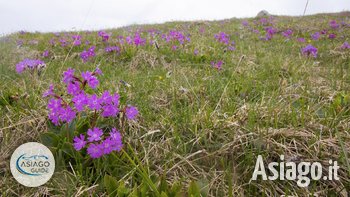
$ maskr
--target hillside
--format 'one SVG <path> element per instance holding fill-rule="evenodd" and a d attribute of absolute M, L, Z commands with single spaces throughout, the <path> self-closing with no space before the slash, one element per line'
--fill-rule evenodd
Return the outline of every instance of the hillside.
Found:
<path fill-rule="evenodd" d="M 63 196 L 114 196 L 191 196 L 274 196 L 287 195 L 348 196 L 350 189 L 350 123 L 350 12 L 333 14 L 323 14 L 301 17 L 275 16 L 263 18 L 231 19 L 219 21 L 175 22 L 153 25 L 136 25 L 100 31 L 45 33 L 18 32 L 1 39 L 0 44 L 0 176 L 0 191 L 2 196 L 34 195 Z M 11 155 L 18 145 L 31 141 L 40 142 L 51 148 L 56 160 L 56 169 L 51 181 L 38 188 L 30 188 L 20 185 L 11 175 L 9 164 Z M 299 187 L 296 180 L 251 180 L 259 154 L 263 156 L 266 165 L 270 162 L 280 162 L 280 155 L 284 155 L 284 160 L 299 163 L 303 161 L 323 163 L 323 176 L 328 173 L 329 160 L 337 161 L 340 167 L 338 173 L 340 180 L 314 180 L 306 187 Z M 89 132 L 97 133 L 96 127 L 102 128 L 103 144 L 107 145 L 107 136 L 117 130 L 121 145 L 112 150 L 100 149 L 101 154 L 91 152 L 94 141 Z M 53 106 L 55 102 L 60 102 L 59 107 Z M 93 101 L 94 95 L 101 99 Z"/>

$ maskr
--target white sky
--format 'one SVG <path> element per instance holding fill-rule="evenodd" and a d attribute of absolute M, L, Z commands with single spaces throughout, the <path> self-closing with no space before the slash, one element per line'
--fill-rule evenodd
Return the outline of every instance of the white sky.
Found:
<path fill-rule="evenodd" d="M 0 0 L 0 35 L 3 34 L 21 30 L 32 31 L 52 31 L 98 29 L 118 27 L 132 24 L 155 23 L 178 20 L 195 20 L 202 19 L 206 20 L 221 19 L 236 17 L 254 17 L 261 10 L 266 9 L 270 14 L 287 15 L 302 15 L 307 0 L 128 0 L 124 1 L 112 0 Z M 336 12 L 350 10 L 350 0 L 309 0 L 309 2 L 306 14 L 310 14 L 326 12 Z"/>

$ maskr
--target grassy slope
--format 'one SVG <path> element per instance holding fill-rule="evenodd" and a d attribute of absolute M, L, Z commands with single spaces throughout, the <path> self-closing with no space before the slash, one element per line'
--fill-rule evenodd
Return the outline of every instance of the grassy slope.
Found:
<path fill-rule="evenodd" d="M 315 59 L 302 56 L 299 49 L 307 44 L 294 41 L 298 37 L 305 37 L 308 41 L 310 33 L 328 28 L 328 21 L 332 19 L 342 20 L 350 15 L 343 14 L 337 15 L 319 15 L 303 17 L 279 17 L 275 18 L 277 29 L 284 30 L 291 27 L 294 31 L 293 40 L 287 41 L 280 35 L 276 35 L 270 42 L 262 41 L 253 33 L 241 27 L 241 20 L 230 20 L 210 22 L 175 22 L 158 25 L 135 26 L 107 31 L 117 35 L 126 35 L 138 28 L 148 29 L 153 28 L 165 31 L 176 29 L 191 34 L 191 42 L 183 49 L 173 52 L 165 43 L 160 41 L 160 51 L 156 50 L 154 46 L 148 46 L 137 48 L 129 48 L 120 56 L 97 55 L 93 62 L 82 64 L 78 54 L 86 47 L 76 47 L 72 49 L 48 46 L 48 42 L 54 34 L 15 34 L 2 41 L 0 47 L 0 140 L 0 158 L 1 192 L 5 195 L 17 194 L 28 195 L 38 192 L 62 195 L 105 193 L 94 173 L 77 174 L 68 166 L 57 172 L 52 180 L 43 187 L 30 189 L 20 186 L 12 177 L 9 171 L 9 159 L 14 149 L 24 141 L 38 141 L 38 134 L 46 131 L 46 100 L 40 97 L 51 83 L 59 83 L 62 71 L 69 67 L 82 71 L 95 69 L 96 64 L 100 64 L 104 75 L 101 79 L 101 90 L 106 89 L 122 92 L 140 109 L 141 116 L 138 122 L 132 124 L 123 141 L 135 148 L 138 156 L 149 170 L 149 174 L 166 175 L 168 182 L 180 181 L 187 184 L 192 180 L 198 180 L 209 192 L 211 196 L 224 196 L 230 194 L 247 196 L 257 194 L 275 195 L 284 193 L 304 195 L 313 192 L 323 195 L 349 191 L 349 168 L 346 158 L 350 148 L 349 119 L 350 100 L 349 85 L 349 51 L 345 52 L 337 49 L 344 41 L 349 39 L 349 28 L 337 33 L 336 40 L 323 39 L 310 42 L 319 49 L 319 57 Z M 315 182 L 307 188 L 299 188 L 293 181 L 253 181 L 249 183 L 258 153 L 262 154 L 266 161 L 278 161 L 278 155 L 283 154 L 290 159 L 320 161 L 326 162 L 330 159 L 336 160 L 341 164 L 340 182 L 324 181 Z M 15 64 L 26 57 L 37 58 L 44 49 L 49 49 L 56 57 L 45 60 L 48 66 L 41 76 L 32 76 L 28 73 L 20 75 L 15 73 Z M 216 42 L 213 35 L 221 31 L 229 33 L 236 44 L 236 50 L 232 52 L 224 52 L 222 45 Z M 118 164 L 119 171 L 112 175 L 134 184 L 135 173 L 130 167 Z M 83 38 L 95 44 L 102 50 L 104 44 L 93 34 L 82 33 Z M 25 44 L 22 48 L 17 48 L 15 43 L 18 38 L 28 43 L 31 39 L 39 41 L 38 45 Z M 210 61 L 224 60 L 223 70 L 218 71 L 210 66 Z M 133 86 L 127 89 L 119 83 L 121 79 Z M 199 50 L 199 56 L 193 56 L 194 48 Z M 200 28 L 205 28 L 204 34 L 199 33 Z M 166 76 L 171 70 L 172 76 Z"/>

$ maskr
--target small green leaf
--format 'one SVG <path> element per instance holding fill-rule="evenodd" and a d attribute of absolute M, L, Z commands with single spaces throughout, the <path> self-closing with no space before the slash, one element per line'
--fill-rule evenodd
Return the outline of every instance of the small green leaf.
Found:
<path fill-rule="evenodd" d="M 108 195 L 112 197 L 117 195 L 118 186 L 117 182 L 112 176 L 106 175 L 104 177 L 104 185 L 107 191 Z"/>
<path fill-rule="evenodd" d="M 116 196 L 120 197 L 127 196 L 129 192 L 130 192 L 128 188 L 125 187 L 125 183 L 122 181 L 121 181 L 118 188 L 117 194 L 119 194 Z"/>
<path fill-rule="evenodd" d="M 190 185 L 188 189 L 188 196 L 199 197 L 200 197 L 200 190 L 196 182 L 197 181 L 192 181 L 190 184 Z"/>
<path fill-rule="evenodd" d="M 52 147 L 57 147 L 59 143 L 60 140 L 59 136 L 54 133 L 50 132 L 47 132 L 40 135 L 40 140 L 45 146 Z"/>

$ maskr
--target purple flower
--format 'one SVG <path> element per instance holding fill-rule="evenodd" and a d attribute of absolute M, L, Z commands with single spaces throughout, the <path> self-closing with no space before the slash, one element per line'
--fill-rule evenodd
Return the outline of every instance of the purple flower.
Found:
<path fill-rule="evenodd" d="M 297 41 L 303 43 L 305 42 L 305 39 L 303 38 L 298 38 Z"/>
<path fill-rule="evenodd" d="M 283 36 L 287 38 L 290 38 L 292 36 L 293 32 L 291 29 L 289 29 L 283 32 L 282 33 Z"/>
<path fill-rule="evenodd" d="M 241 25 L 245 27 L 249 26 L 249 22 L 245 20 L 244 21 L 243 20 L 241 24 L 243 24 Z"/>
<path fill-rule="evenodd" d="M 73 46 L 77 46 L 81 45 L 81 36 L 79 35 L 74 35 L 72 36 L 73 42 Z"/>
<path fill-rule="evenodd" d="M 341 45 L 341 49 L 350 49 L 350 44 L 348 42 L 344 42 L 342 46 Z"/>
<path fill-rule="evenodd" d="M 59 110 L 61 108 L 62 104 L 62 103 L 61 99 L 51 98 L 48 103 L 48 109 L 53 110 Z"/>
<path fill-rule="evenodd" d="M 96 127 L 92 129 L 88 129 L 87 133 L 88 135 L 88 141 L 91 142 L 96 141 L 100 141 L 101 139 L 102 134 L 103 136 L 103 132 L 100 128 Z"/>
<path fill-rule="evenodd" d="M 90 96 L 88 100 L 88 107 L 92 110 L 100 110 L 101 108 L 101 102 L 97 95 L 95 94 L 94 94 Z"/>
<path fill-rule="evenodd" d="M 339 23 L 338 25 L 336 20 L 333 20 L 329 22 L 329 26 L 334 29 L 340 28 L 339 27 Z"/>
<path fill-rule="evenodd" d="M 198 55 L 199 53 L 199 52 L 196 48 L 194 51 L 194 55 Z"/>
<path fill-rule="evenodd" d="M 112 130 L 109 134 L 112 139 L 119 139 L 120 138 L 121 140 L 121 135 L 119 131 L 115 128 L 112 128 Z"/>
<path fill-rule="evenodd" d="M 333 39 L 337 37 L 336 36 L 335 34 L 329 34 L 328 37 L 329 39 Z"/>
<path fill-rule="evenodd" d="M 132 106 L 128 107 L 127 107 L 125 111 L 126 115 L 126 117 L 130 120 L 131 120 L 135 119 L 139 112 L 138 111 L 136 107 Z"/>
<path fill-rule="evenodd" d="M 48 90 L 44 92 L 43 97 L 53 96 L 54 94 L 53 89 L 54 91 L 54 87 L 53 84 L 50 84 L 49 89 Z"/>
<path fill-rule="evenodd" d="M 120 52 L 120 48 L 117 46 L 109 46 L 111 47 L 107 47 L 106 46 L 105 51 L 109 53 L 111 52 L 114 52 L 119 53 Z"/>
<path fill-rule="evenodd" d="M 230 39 L 229 35 L 224 32 L 219 32 L 219 33 L 214 35 L 215 39 L 219 42 L 224 44 L 227 45 L 229 44 Z"/>
<path fill-rule="evenodd" d="M 84 50 L 83 52 L 81 52 L 80 56 L 84 63 L 85 63 L 91 58 L 95 56 L 95 51 L 94 53 L 95 47 L 96 46 L 94 46 L 90 47 L 88 50 Z"/>
<path fill-rule="evenodd" d="M 96 75 L 102 75 L 102 73 L 101 69 L 97 68 L 96 68 L 94 72 Z"/>
<path fill-rule="evenodd" d="M 107 104 L 111 104 L 112 102 L 112 96 L 109 91 L 104 91 L 102 95 L 101 94 L 101 98 L 100 98 L 102 103 Z"/>
<path fill-rule="evenodd" d="M 311 56 L 310 55 L 316 58 L 317 57 L 318 49 L 310 44 L 308 45 L 304 48 L 302 48 L 302 54 L 307 56 Z"/>
<path fill-rule="evenodd" d="M 122 142 L 122 137 L 120 133 L 117 129 L 113 128 L 112 127 L 112 131 L 110 133 L 110 139 L 112 140 L 113 144 L 113 150 L 116 151 L 120 151 L 123 145 Z"/>
<path fill-rule="evenodd" d="M 78 112 L 79 112 L 83 111 L 85 106 L 88 104 L 88 100 L 86 95 L 84 94 L 86 93 L 82 93 L 75 95 L 72 99 L 72 103 L 73 101 L 74 105 Z"/>
<path fill-rule="evenodd" d="M 101 144 L 101 146 L 103 154 L 110 154 L 113 150 L 114 143 L 111 138 L 108 138 L 104 140 Z"/>
<path fill-rule="evenodd" d="M 45 50 L 42 54 L 43 57 L 48 57 L 49 55 L 49 51 L 47 50 Z"/>
<path fill-rule="evenodd" d="M 78 136 L 74 137 L 73 141 L 74 141 L 73 145 L 75 149 L 76 150 L 78 151 L 85 147 L 85 146 L 87 142 L 86 140 L 85 142 L 85 136 L 82 134 L 80 134 L 79 138 Z"/>
<path fill-rule="evenodd" d="M 102 150 L 100 145 L 99 144 L 95 144 L 91 143 L 87 149 L 87 153 L 91 156 L 90 157 L 94 159 L 94 158 L 98 158 L 102 156 L 103 154 L 103 150 Z"/>
<path fill-rule="evenodd" d="M 135 47 L 136 46 L 141 46 L 145 45 L 146 41 L 146 39 L 141 38 L 140 34 L 139 33 L 135 33 L 134 40 Z"/>
<path fill-rule="evenodd" d="M 24 60 L 20 62 L 17 64 L 16 65 L 16 69 L 17 73 L 22 73 L 24 70 L 29 69 L 31 70 L 36 69 L 40 69 L 44 67 L 46 67 L 46 65 L 42 60 L 36 59 L 24 59 Z"/>
<path fill-rule="evenodd" d="M 114 93 L 114 94 L 111 99 L 114 105 L 118 106 L 119 105 L 119 101 L 120 97 L 118 93 Z"/>
<path fill-rule="evenodd" d="M 72 82 L 68 84 L 67 87 L 67 93 L 71 95 L 75 95 L 80 93 L 81 91 L 79 82 Z"/>
<path fill-rule="evenodd" d="M 115 117 L 119 111 L 118 108 L 118 106 L 111 104 L 106 104 L 108 105 L 104 105 L 102 108 L 102 110 L 103 110 L 101 115 L 103 116 L 101 117 Z"/>
<path fill-rule="evenodd" d="M 213 60 L 211 63 L 212 66 L 217 69 L 220 70 L 222 69 L 223 61 L 221 60 L 219 60 L 216 64 Z"/>
<path fill-rule="evenodd" d="M 315 32 L 315 33 L 311 35 L 311 38 L 314 40 L 318 40 L 320 37 L 320 32 Z"/>
<path fill-rule="evenodd" d="M 74 80 L 74 74 L 75 70 L 71 68 L 68 68 L 67 71 L 66 70 L 63 74 L 63 78 L 62 81 L 67 84 Z"/>
<path fill-rule="evenodd" d="M 47 106 L 50 111 L 48 116 L 52 123 L 56 125 L 56 126 L 59 125 L 59 113 L 61 109 L 62 106 L 61 99 L 55 99 L 53 98 L 49 100 L 48 105 L 49 106 Z"/>
<path fill-rule="evenodd" d="M 85 80 L 90 87 L 94 89 L 98 86 L 99 82 L 95 76 L 93 75 L 94 74 L 88 71 L 85 72 L 81 72 L 83 73 L 81 74 L 83 79 Z"/>
<path fill-rule="evenodd" d="M 68 123 L 72 121 L 76 116 L 76 112 L 69 106 L 65 107 L 67 108 L 61 108 L 61 111 L 60 109 L 59 114 L 60 112 L 59 117 L 62 122 L 66 122 Z"/>
<path fill-rule="evenodd" d="M 99 35 L 101 37 L 103 42 L 107 42 L 110 36 L 109 34 L 103 31 L 99 31 L 98 33 L 98 37 Z"/>

